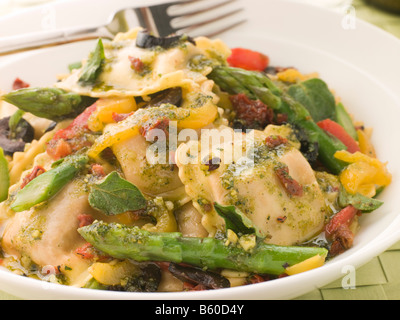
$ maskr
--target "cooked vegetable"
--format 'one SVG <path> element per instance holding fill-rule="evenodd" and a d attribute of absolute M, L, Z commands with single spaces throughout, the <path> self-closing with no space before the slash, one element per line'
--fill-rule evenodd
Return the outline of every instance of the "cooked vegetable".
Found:
<path fill-rule="evenodd" d="M 16 194 L 15 199 L 11 206 L 11 209 L 18 212 L 27 210 L 36 205 L 48 200 L 58 193 L 62 188 L 76 176 L 76 174 L 84 168 L 88 161 L 87 157 L 83 155 L 74 156 L 64 160 L 56 167 L 40 175 L 27 184 L 27 185 Z"/>
<path fill-rule="evenodd" d="M 183 43 L 187 41 L 192 43 L 195 45 L 195 41 L 190 37 L 183 35 L 164 37 L 157 37 L 150 34 L 147 30 L 143 30 L 138 33 L 136 41 L 136 46 L 140 48 L 151 48 L 160 47 L 166 49 L 170 48 L 179 44 L 179 43 Z"/>
<path fill-rule="evenodd" d="M 326 120 L 319 121 L 317 124 L 320 128 L 331 134 L 337 138 L 347 147 L 347 151 L 351 153 L 352 153 L 356 152 L 361 150 L 360 149 L 355 139 L 353 139 L 341 125 L 334 121 L 330 119 L 324 119 Z"/>
<path fill-rule="evenodd" d="M 135 99 L 132 97 L 122 98 L 105 98 L 97 100 L 95 104 L 96 105 L 95 109 L 90 115 L 87 121 L 88 128 L 94 132 L 100 132 L 104 129 L 105 125 L 116 122 L 115 119 L 120 115 L 124 116 L 132 113 L 138 109 Z"/>
<path fill-rule="evenodd" d="M 147 263 L 149 264 L 140 265 L 139 268 L 140 268 L 139 272 L 131 275 L 131 276 L 124 280 L 122 284 L 109 287 L 108 286 L 108 290 L 114 291 L 135 292 L 156 292 L 161 281 L 162 276 L 160 267 L 153 263 Z"/>
<path fill-rule="evenodd" d="M 311 116 L 315 122 L 321 121 L 327 119 L 336 120 L 337 117 L 336 112 L 335 99 L 325 82 L 317 78 L 313 78 L 290 86 L 288 90 L 288 94 L 294 99 L 302 104 L 309 111 Z"/>
<path fill-rule="evenodd" d="M 102 70 L 105 60 L 105 55 L 103 43 L 101 39 L 99 39 L 96 46 L 95 51 L 91 53 L 87 62 L 83 67 L 82 73 L 79 79 L 79 82 L 84 85 L 91 85 L 95 84 L 99 75 Z"/>
<path fill-rule="evenodd" d="M 285 269 L 285 273 L 290 276 L 291 275 L 297 274 L 311 270 L 320 267 L 325 263 L 325 259 L 324 257 L 320 255 L 316 255 L 316 256 L 310 258 L 306 260 L 295 265 L 289 267 Z"/>
<path fill-rule="evenodd" d="M 387 168 L 386 165 L 377 159 L 368 156 L 359 152 L 353 153 L 353 154 L 346 151 L 339 151 L 335 153 L 335 157 L 349 164 L 339 175 L 340 180 L 347 192 L 353 195 L 359 193 L 368 197 L 374 197 L 376 193 L 376 189 L 379 187 L 386 187 L 391 183 L 392 177 Z"/>
<path fill-rule="evenodd" d="M 0 202 L 1 202 L 5 201 L 8 197 L 8 192 L 10 184 L 9 173 L 8 162 L 4 155 L 3 149 L 0 146 Z"/>
<path fill-rule="evenodd" d="M 346 207 L 350 205 L 363 212 L 370 212 L 376 210 L 383 205 L 383 202 L 379 200 L 373 198 L 367 197 L 359 193 L 357 193 L 353 195 L 348 193 L 342 185 L 340 191 L 339 195 L 338 202 L 341 207 Z"/>
<path fill-rule="evenodd" d="M 334 234 L 340 227 L 345 226 L 349 226 L 349 225 L 359 211 L 354 206 L 350 205 L 349 205 L 334 215 L 334 216 L 325 227 L 325 231 L 328 238 L 331 238 Z"/>
<path fill-rule="evenodd" d="M 11 139 L 15 139 L 17 135 L 18 131 L 18 128 L 21 123 L 22 119 L 23 121 L 23 116 L 25 112 L 21 110 L 17 110 L 9 119 L 9 128 L 10 132 L 9 136 Z M 33 137 L 34 130 L 32 126 L 31 125 L 32 131 L 32 139 Z"/>
<path fill-rule="evenodd" d="M 32 142 L 34 135 L 34 130 L 30 123 L 25 120 L 21 118 L 17 119 L 18 117 L 18 113 L 16 117 L 7 117 L 0 120 L 0 146 L 3 150 L 6 155 L 12 156 L 16 152 L 20 152 L 24 151 L 26 143 Z M 11 123 L 12 129 L 10 126 Z"/>
<path fill-rule="evenodd" d="M 230 287 L 230 283 L 228 279 L 224 277 L 217 273 L 206 271 L 202 269 L 194 267 L 183 266 L 175 263 L 170 263 L 168 269 L 174 276 L 184 282 L 189 282 L 190 284 L 203 286 L 206 289 L 217 289 L 226 288 Z"/>
<path fill-rule="evenodd" d="M 354 140 L 358 140 L 358 136 L 354 125 L 351 117 L 346 110 L 343 104 L 339 102 L 336 106 L 336 111 L 337 121 L 346 131 Z"/>
<path fill-rule="evenodd" d="M 218 214 L 225 220 L 226 230 L 231 230 L 237 234 L 240 235 L 248 234 L 257 233 L 259 237 L 263 238 L 264 236 L 261 231 L 257 230 L 254 226 L 251 220 L 246 217 L 239 209 L 234 206 L 223 206 L 215 202 L 214 207 Z"/>
<path fill-rule="evenodd" d="M 164 104 L 170 104 L 175 106 L 180 107 L 182 100 L 182 88 L 180 87 L 175 87 L 177 88 L 172 88 L 164 90 L 153 95 L 151 95 L 151 99 L 149 102 L 145 103 L 143 107 L 158 107 Z"/>
<path fill-rule="evenodd" d="M 333 139 L 329 136 L 313 121 L 309 112 L 305 107 L 277 87 L 267 76 L 262 73 L 227 67 L 216 67 L 208 77 L 216 82 L 221 89 L 231 94 L 245 93 L 250 99 L 258 99 L 273 109 L 277 113 L 287 115 L 287 121 L 291 124 L 301 129 L 307 136 L 310 144 L 318 143 L 319 159 L 329 170 L 336 174 L 340 172 L 345 168 L 345 164 L 334 157 L 335 151 L 347 149 L 340 141 Z"/>
<path fill-rule="evenodd" d="M 137 265 L 131 263 L 127 260 L 121 261 L 114 261 L 109 262 L 97 262 L 90 266 L 89 273 L 99 282 L 104 285 L 111 285 L 109 286 L 119 285 L 128 277 L 139 273 L 139 269 Z"/>
<path fill-rule="evenodd" d="M 269 57 L 259 52 L 244 48 L 232 48 L 232 54 L 228 57 L 227 61 L 230 66 L 240 68 L 247 70 L 260 71 L 264 71 L 268 67 L 269 63 Z"/>
<path fill-rule="evenodd" d="M 60 121 L 66 119 L 75 117 L 82 112 L 85 108 L 94 103 L 95 99 L 87 97 L 81 96 L 75 93 L 69 92 L 56 88 L 26 88 L 11 92 L 2 96 L 2 99 L 7 102 L 14 105 L 23 111 L 31 113 L 39 117 L 55 121 Z"/>
<path fill-rule="evenodd" d="M 107 215 L 116 215 L 131 211 L 141 210 L 146 208 L 147 202 L 140 190 L 136 186 L 124 179 L 115 171 L 114 171 L 98 183 L 92 185 L 89 197 L 89 202 L 92 207 L 101 211 Z"/>
<path fill-rule="evenodd" d="M 368 155 L 369 157 L 376 158 L 376 151 L 374 146 L 370 139 L 370 138 L 364 130 L 358 129 L 357 128 L 356 133 L 361 153 Z"/>
<path fill-rule="evenodd" d="M 249 272 L 273 274 L 278 275 L 283 273 L 286 266 L 294 265 L 316 255 L 326 256 L 327 250 L 323 248 L 282 246 L 269 245 L 262 242 L 257 243 L 256 247 L 248 251 L 235 245 L 226 245 L 224 240 L 212 238 L 187 238 L 178 233 L 153 233 L 144 231 L 137 227 L 130 227 L 118 224 L 107 224 L 98 220 L 91 225 L 78 229 L 80 234 L 95 247 L 113 257 L 121 259 L 132 259 L 140 262 L 145 261 L 164 261 L 178 263 L 186 263 L 195 266 L 212 270 L 223 268 Z"/>

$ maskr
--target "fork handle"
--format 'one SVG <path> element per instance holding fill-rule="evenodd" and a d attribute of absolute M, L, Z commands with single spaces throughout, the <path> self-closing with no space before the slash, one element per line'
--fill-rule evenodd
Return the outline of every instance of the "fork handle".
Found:
<path fill-rule="evenodd" d="M 86 40 L 95 39 L 101 37 L 110 39 L 112 36 L 105 27 L 87 27 L 85 28 L 77 28 L 58 30 L 36 32 L 13 36 L 0 38 L 0 56 L 18 52 L 41 48 L 41 47 L 52 46 Z"/>

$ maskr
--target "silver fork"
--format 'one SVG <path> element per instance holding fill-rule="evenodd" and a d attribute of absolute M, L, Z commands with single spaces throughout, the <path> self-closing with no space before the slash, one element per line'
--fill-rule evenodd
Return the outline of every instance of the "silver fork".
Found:
<path fill-rule="evenodd" d="M 52 46 L 81 41 L 99 38 L 108 39 L 113 39 L 117 33 L 127 31 L 134 26 L 140 26 L 161 37 L 173 34 L 184 34 L 193 35 L 203 27 L 207 27 L 208 30 L 204 31 L 203 36 L 212 37 L 237 26 L 246 20 L 238 14 L 244 9 L 242 8 L 229 8 L 229 6 L 237 0 L 229 0 L 217 1 L 213 0 L 212 5 L 206 0 L 183 0 L 143 7 L 127 8 L 116 11 L 105 25 L 90 27 L 65 29 L 61 30 L 47 31 L 24 34 L 16 36 L 6 37 L 0 39 L 0 55 L 4 55 L 48 46 Z M 195 5 L 201 6 L 194 9 Z M 180 11 L 184 13 L 175 13 Z"/>

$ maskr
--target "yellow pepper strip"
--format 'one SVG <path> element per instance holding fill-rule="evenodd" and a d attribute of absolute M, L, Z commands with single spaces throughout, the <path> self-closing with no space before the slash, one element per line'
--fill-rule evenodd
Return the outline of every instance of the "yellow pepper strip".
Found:
<path fill-rule="evenodd" d="M 107 125 L 104 130 L 103 135 L 99 137 L 91 148 L 88 153 L 89 157 L 95 158 L 105 149 L 117 143 L 133 137 L 139 134 L 141 126 L 150 120 L 154 120 L 166 118 L 172 121 L 177 121 L 178 129 L 184 129 L 188 128 L 193 129 L 200 129 L 212 123 L 216 118 L 218 114 L 218 107 L 208 100 L 202 106 L 189 108 L 180 108 L 170 105 L 162 107 L 156 107 L 152 108 L 140 109 L 126 119 L 116 124 Z"/>
<path fill-rule="evenodd" d="M 91 115 L 88 121 L 88 126 L 91 131 L 98 132 L 103 130 L 105 125 L 109 124 L 114 122 L 113 113 L 130 113 L 137 110 L 136 100 L 132 97 L 128 97 L 126 98 L 108 98 L 100 99 L 96 102 L 97 108 L 95 112 Z"/>
<path fill-rule="evenodd" d="M 290 276 L 296 274 L 297 274 L 317 268 L 323 266 L 325 262 L 326 256 L 317 255 L 315 256 L 310 258 L 297 264 L 296 264 L 285 269 L 285 273 Z"/>
<path fill-rule="evenodd" d="M 354 194 L 359 193 L 368 197 L 374 196 L 376 191 L 376 186 L 381 186 L 379 187 L 388 186 L 391 182 L 392 176 L 388 171 L 385 164 L 376 159 L 362 153 L 358 152 L 352 154 L 346 151 L 339 151 L 335 153 L 335 158 L 336 158 L 350 164 L 343 170 L 339 176 L 341 183 L 350 194 Z"/>
<path fill-rule="evenodd" d="M 295 83 L 309 79 L 318 77 L 318 74 L 315 73 L 307 75 L 304 75 L 296 69 L 290 68 L 276 74 L 279 80 L 284 82 Z"/>
<path fill-rule="evenodd" d="M 98 262 L 93 264 L 89 269 L 89 273 L 99 282 L 105 285 L 121 285 L 124 280 L 128 277 L 135 273 L 138 273 L 138 267 L 128 261 L 123 261 L 119 262 L 115 261 L 115 260 L 109 263 L 104 263 Z"/>
<path fill-rule="evenodd" d="M 371 157 L 376 158 L 376 154 L 375 149 L 366 133 L 362 130 L 357 130 L 358 139 L 359 145 L 361 152 Z"/>

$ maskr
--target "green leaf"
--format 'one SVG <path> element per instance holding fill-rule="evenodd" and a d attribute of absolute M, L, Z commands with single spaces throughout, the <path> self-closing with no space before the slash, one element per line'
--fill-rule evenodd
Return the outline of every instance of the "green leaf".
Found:
<path fill-rule="evenodd" d="M 147 205 L 147 201 L 139 189 L 134 185 L 128 181 L 120 177 L 118 173 L 114 171 L 102 180 L 100 183 L 92 185 L 89 197 L 89 202 L 92 207 L 103 212 L 105 215 L 116 215 L 131 211 L 135 211 L 145 209 Z"/>
<path fill-rule="evenodd" d="M 345 207 L 349 205 L 353 206 L 357 209 L 365 213 L 371 212 L 375 210 L 376 210 L 383 205 L 383 202 L 379 200 L 367 197 L 363 195 L 358 193 L 354 195 L 348 193 L 343 186 L 341 186 L 338 200 L 341 207 Z"/>
<path fill-rule="evenodd" d="M 335 99 L 333 95 L 329 89 L 326 83 L 322 80 L 317 78 L 313 78 L 294 85 L 291 85 L 288 90 L 288 94 L 297 101 L 307 108 L 310 113 L 312 118 L 316 122 L 326 119 L 336 120 L 336 106 Z"/>
<path fill-rule="evenodd" d="M 78 69 L 82 68 L 82 62 L 75 62 L 70 64 L 69 63 L 68 68 L 70 72 L 76 69 Z"/>
<path fill-rule="evenodd" d="M 255 233 L 258 237 L 263 238 L 265 237 L 263 233 L 254 226 L 251 220 L 246 217 L 239 209 L 234 206 L 224 206 L 214 202 L 214 207 L 216 211 L 225 221 L 226 226 L 226 230 L 230 229 L 239 235 L 249 234 L 253 234 Z"/>
<path fill-rule="evenodd" d="M 98 77 L 101 72 L 103 65 L 105 61 L 105 56 L 104 47 L 101 39 L 99 39 L 96 47 L 94 52 L 91 53 L 89 58 L 86 64 L 84 65 L 81 76 L 79 79 L 79 82 L 84 85 L 90 85 L 95 84 Z"/>

